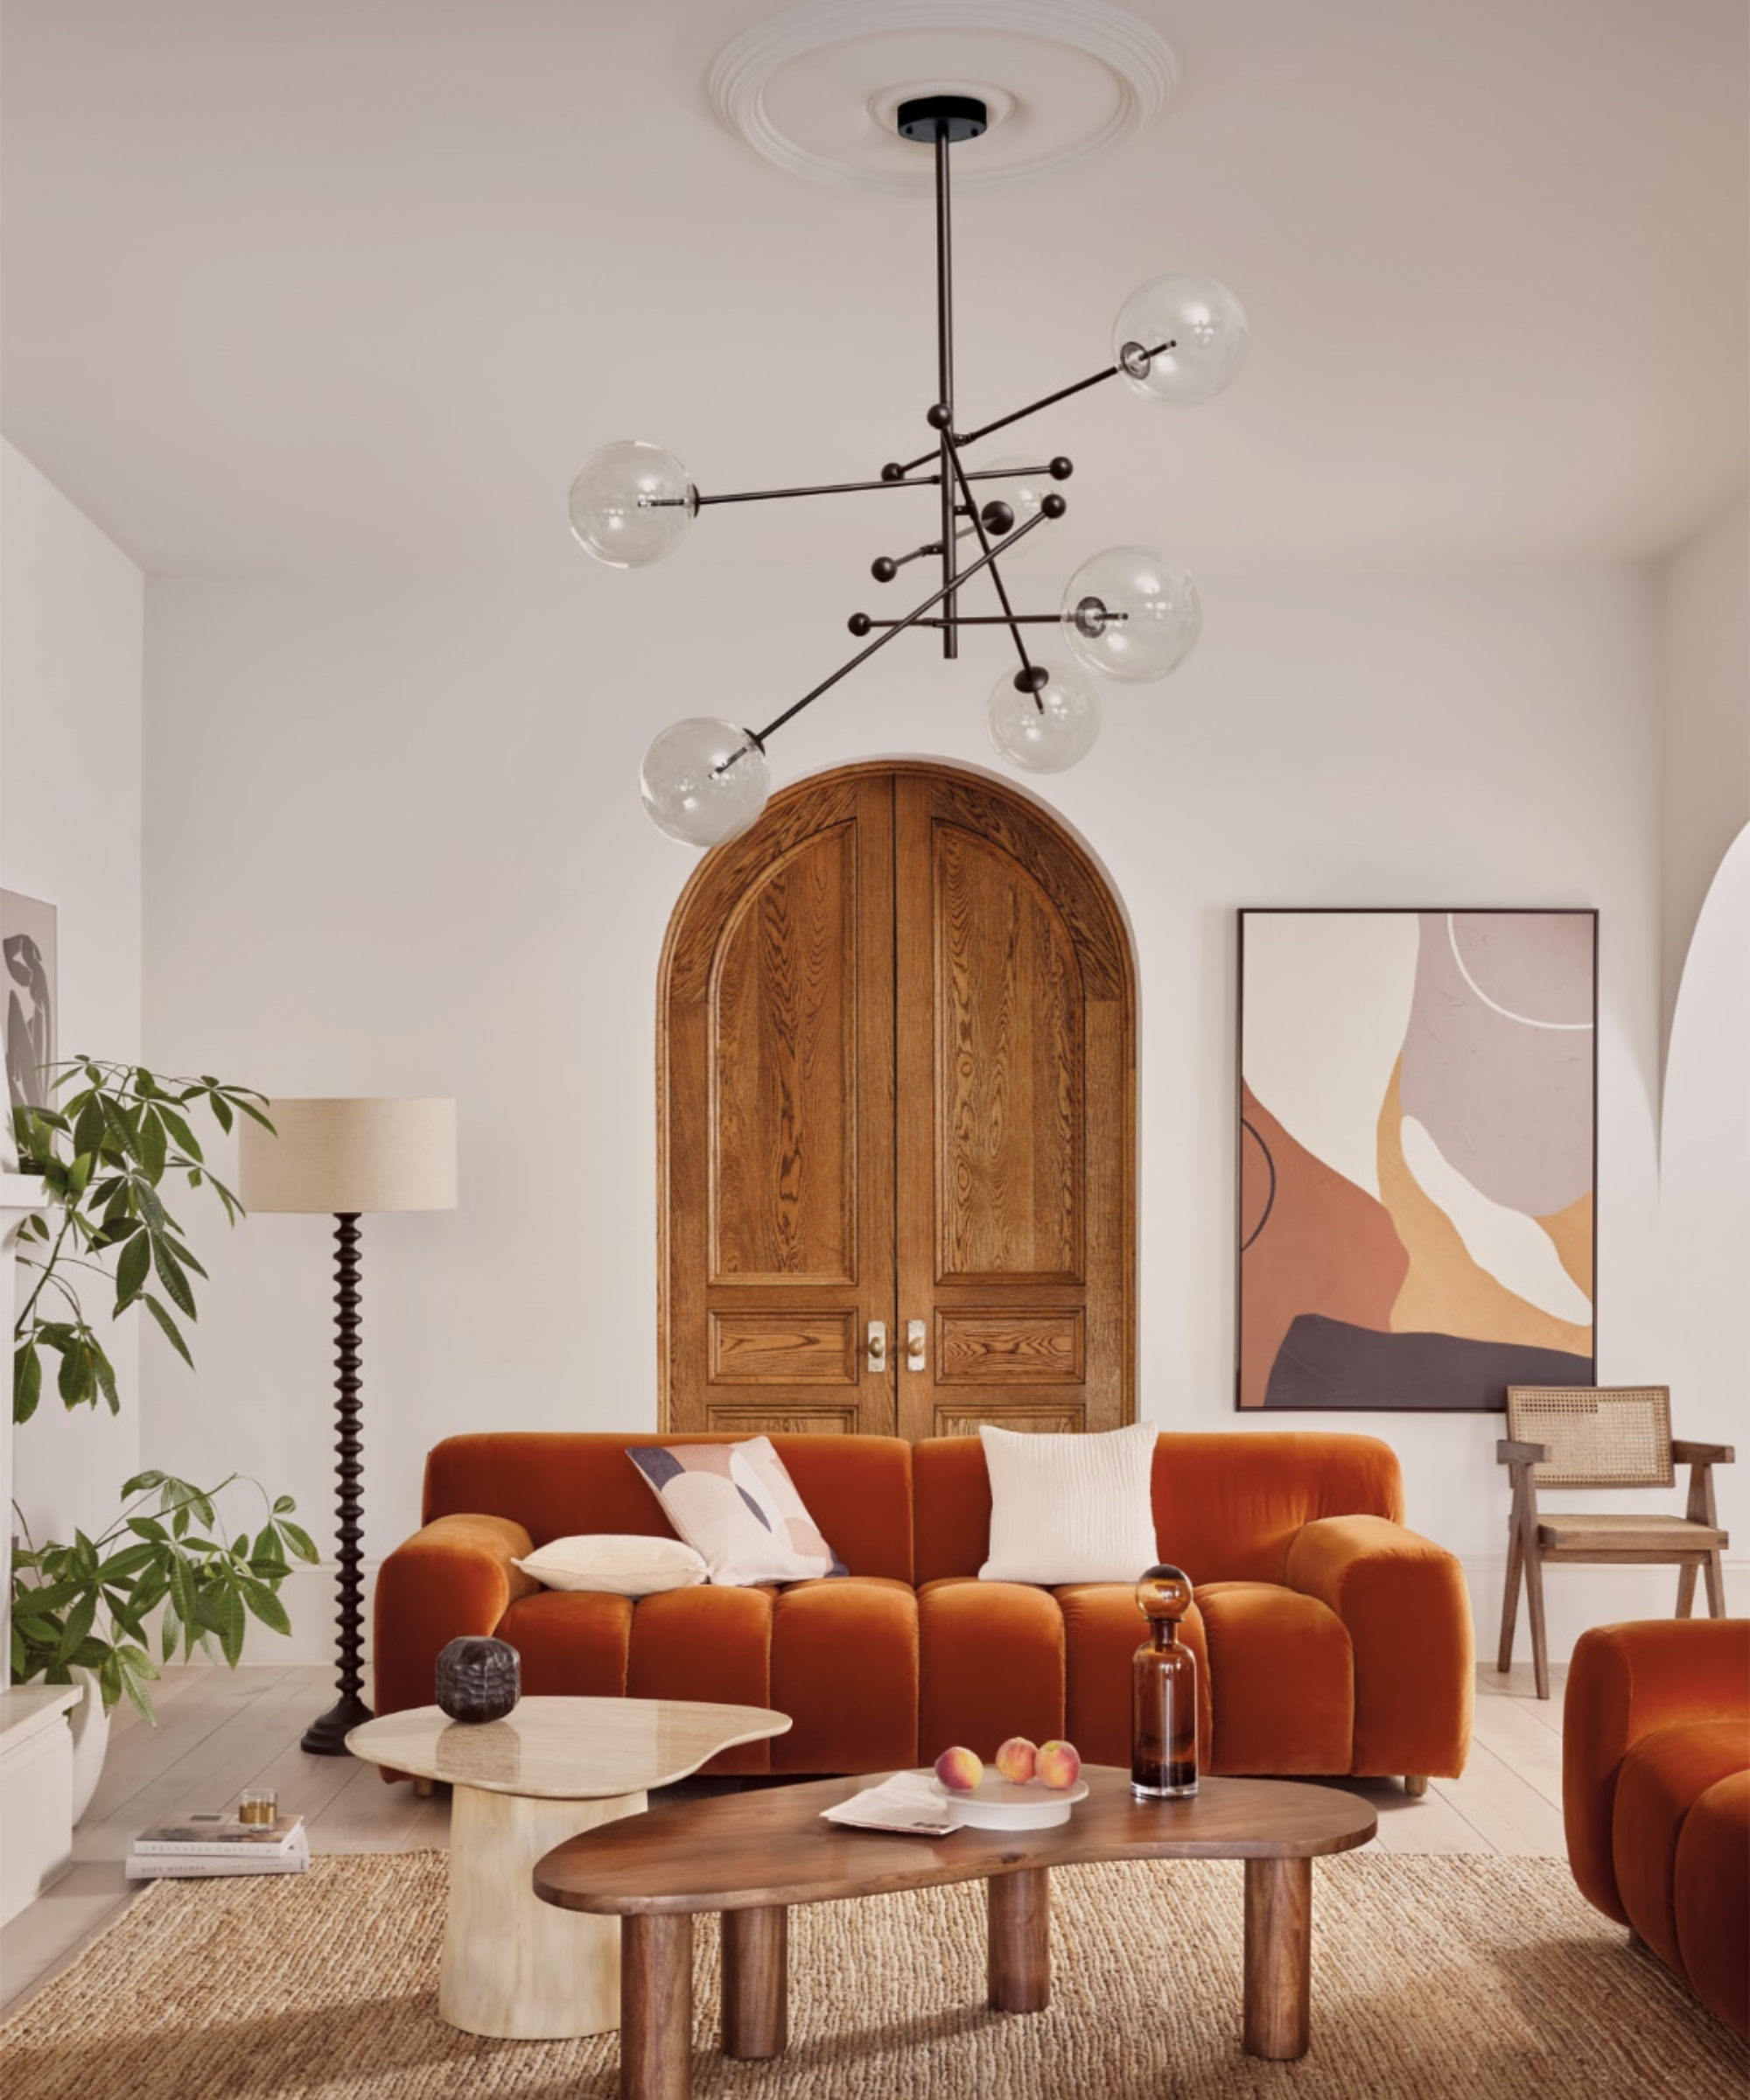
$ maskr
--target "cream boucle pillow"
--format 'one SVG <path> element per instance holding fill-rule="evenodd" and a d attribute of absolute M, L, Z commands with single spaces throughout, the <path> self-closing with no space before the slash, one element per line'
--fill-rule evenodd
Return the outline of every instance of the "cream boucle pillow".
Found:
<path fill-rule="evenodd" d="M 576 1592 L 598 1592 L 636 1598 L 696 1585 L 706 1580 L 707 1564 L 696 1550 L 678 1539 L 629 1535 L 579 1535 L 554 1540 L 513 1564 L 550 1589 Z"/>
<path fill-rule="evenodd" d="M 1051 1586 L 1101 1581 L 1136 1582 L 1158 1558 L 1151 1498 L 1151 1478 L 1158 1432 L 1152 1423 L 1139 1423 L 1116 1431 L 1069 1435 L 1032 1434 L 980 1426 L 992 1496 L 990 1557 L 979 1572 L 981 1578 Z"/>

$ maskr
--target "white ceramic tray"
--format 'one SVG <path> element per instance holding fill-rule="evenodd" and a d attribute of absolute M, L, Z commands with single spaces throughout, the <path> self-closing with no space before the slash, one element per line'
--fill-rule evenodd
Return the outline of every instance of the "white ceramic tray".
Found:
<path fill-rule="evenodd" d="M 1068 1822 L 1074 1804 L 1087 1797 L 1090 1788 L 1082 1779 L 1067 1789 L 1048 1788 L 1038 1782 L 1015 1783 L 986 1774 L 976 1789 L 970 1792 L 949 1789 L 932 1777 L 931 1788 L 947 1802 L 956 1824 L 998 1830 L 1046 1828 Z"/>

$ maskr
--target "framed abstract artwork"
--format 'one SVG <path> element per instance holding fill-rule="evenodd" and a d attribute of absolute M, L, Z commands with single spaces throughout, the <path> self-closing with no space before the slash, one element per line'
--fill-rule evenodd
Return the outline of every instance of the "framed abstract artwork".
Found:
<path fill-rule="evenodd" d="M 1592 910 L 1292 910 L 1240 912 L 1236 1398 L 1242 1410 L 1502 1410 L 1507 1385 L 1594 1384 L 1597 915 Z"/>
<path fill-rule="evenodd" d="M 4 1000 L 4 1044 L 9 1103 L 14 1107 L 53 1105 L 49 1070 L 58 1056 L 56 1014 L 57 942 L 55 906 L 13 892 L 0 889 L 0 959 L 4 961 L 0 983 Z"/>

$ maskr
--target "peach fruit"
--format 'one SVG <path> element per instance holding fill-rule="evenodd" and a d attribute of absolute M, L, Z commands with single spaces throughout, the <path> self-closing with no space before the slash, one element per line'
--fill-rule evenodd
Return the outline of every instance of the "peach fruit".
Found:
<path fill-rule="evenodd" d="M 1047 1788 L 1058 1790 L 1071 1788 L 1079 1779 L 1082 1761 L 1079 1754 L 1072 1744 L 1060 1740 L 1052 1740 L 1040 1746 L 1036 1756 L 1036 1776 Z"/>
<path fill-rule="evenodd" d="M 949 1792 L 970 1792 L 976 1789 L 984 1776 L 984 1765 L 978 1756 L 969 1749 L 956 1746 L 946 1750 L 935 1760 L 934 1773 L 939 1783 Z"/>
<path fill-rule="evenodd" d="M 1037 1746 L 1031 1740 L 1018 1736 L 1006 1740 L 996 1753 L 995 1762 L 996 1768 L 1001 1779 L 1012 1783 L 1025 1783 L 1035 1778 Z"/>

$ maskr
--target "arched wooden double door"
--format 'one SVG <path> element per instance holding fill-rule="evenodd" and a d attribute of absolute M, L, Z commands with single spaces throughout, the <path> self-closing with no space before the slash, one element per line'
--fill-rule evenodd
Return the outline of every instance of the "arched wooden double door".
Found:
<path fill-rule="evenodd" d="M 984 775 L 932 764 L 890 761 L 838 769 L 779 792 L 754 828 L 703 859 L 672 915 L 658 989 L 662 1422 L 666 1429 L 858 1431 L 906 1436 L 965 1433 L 983 1421 L 1041 1432 L 1109 1428 L 1134 1418 L 1134 980 L 1127 928 L 1103 878 L 1069 834 L 1040 807 Z"/>

